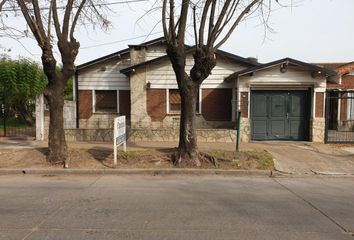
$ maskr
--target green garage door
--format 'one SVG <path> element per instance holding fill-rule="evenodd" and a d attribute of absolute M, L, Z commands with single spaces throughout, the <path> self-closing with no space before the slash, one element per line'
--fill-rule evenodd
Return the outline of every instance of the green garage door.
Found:
<path fill-rule="evenodd" d="M 251 91 L 251 118 L 252 126 L 251 124 L 252 138 L 254 140 L 308 140 L 309 134 L 309 116 L 310 104 L 309 91 Z"/>

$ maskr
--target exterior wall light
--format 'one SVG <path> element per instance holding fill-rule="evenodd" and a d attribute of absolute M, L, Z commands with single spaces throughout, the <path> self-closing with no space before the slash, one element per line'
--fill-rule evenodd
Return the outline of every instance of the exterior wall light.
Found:
<path fill-rule="evenodd" d="M 280 67 L 280 72 L 282 73 L 286 73 L 288 69 L 288 64 L 282 64 Z"/>
<path fill-rule="evenodd" d="M 146 89 L 150 89 L 151 87 L 151 82 L 149 80 L 146 84 Z"/>

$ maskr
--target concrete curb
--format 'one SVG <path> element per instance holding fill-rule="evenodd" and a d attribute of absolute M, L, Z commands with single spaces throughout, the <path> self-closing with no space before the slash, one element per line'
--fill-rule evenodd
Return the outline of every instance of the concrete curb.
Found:
<path fill-rule="evenodd" d="M 0 175 L 30 174 L 47 175 L 70 175 L 74 174 L 83 175 L 93 174 L 102 175 L 123 175 L 128 174 L 151 175 L 218 175 L 241 176 L 271 176 L 273 171 L 265 170 L 229 170 L 207 169 L 0 169 Z"/>
<path fill-rule="evenodd" d="M 318 171 L 311 169 L 311 173 L 312 172 L 316 175 L 331 176 L 353 176 L 354 178 L 354 173 L 350 173 L 336 172 L 322 171 Z"/>

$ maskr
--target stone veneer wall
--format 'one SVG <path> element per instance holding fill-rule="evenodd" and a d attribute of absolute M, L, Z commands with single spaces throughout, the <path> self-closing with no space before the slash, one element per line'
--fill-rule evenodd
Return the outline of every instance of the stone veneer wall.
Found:
<path fill-rule="evenodd" d="M 313 142 L 324 143 L 325 131 L 325 118 L 315 118 L 311 120 L 310 127 L 310 140 Z"/>
<path fill-rule="evenodd" d="M 251 138 L 251 132 L 250 123 L 250 119 L 248 118 L 241 118 L 240 128 L 241 130 L 240 134 L 240 138 L 241 142 L 250 142 Z"/>
<path fill-rule="evenodd" d="M 179 133 L 178 129 L 131 129 L 129 139 L 131 141 L 179 141 Z M 199 142 L 236 142 L 236 131 L 231 129 L 196 129 L 197 137 Z"/>
<path fill-rule="evenodd" d="M 113 141 L 113 129 L 65 129 L 66 140 L 69 141 L 94 141 L 105 142 L 109 142 Z"/>
<path fill-rule="evenodd" d="M 127 133 L 129 136 L 128 140 L 133 142 L 138 141 L 179 141 L 179 134 L 177 129 L 173 130 L 169 129 L 127 129 Z M 113 129 L 65 129 L 66 137 L 67 141 L 104 141 L 109 142 L 113 141 Z M 236 142 L 236 131 L 231 129 L 197 129 L 198 142 Z"/>

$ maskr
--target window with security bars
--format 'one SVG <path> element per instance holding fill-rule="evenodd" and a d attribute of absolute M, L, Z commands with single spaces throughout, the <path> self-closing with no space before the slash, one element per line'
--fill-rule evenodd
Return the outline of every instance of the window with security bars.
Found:
<path fill-rule="evenodd" d="M 169 92 L 169 108 L 170 112 L 180 112 L 181 110 L 181 98 L 178 89 L 170 89 Z"/>
<path fill-rule="evenodd" d="M 181 98 L 178 89 L 169 89 L 169 97 L 168 101 L 169 107 L 169 112 L 172 113 L 179 113 L 181 110 Z M 197 97 L 196 108 L 196 112 L 199 113 L 200 111 L 199 96 L 199 92 L 198 90 Z"/>

